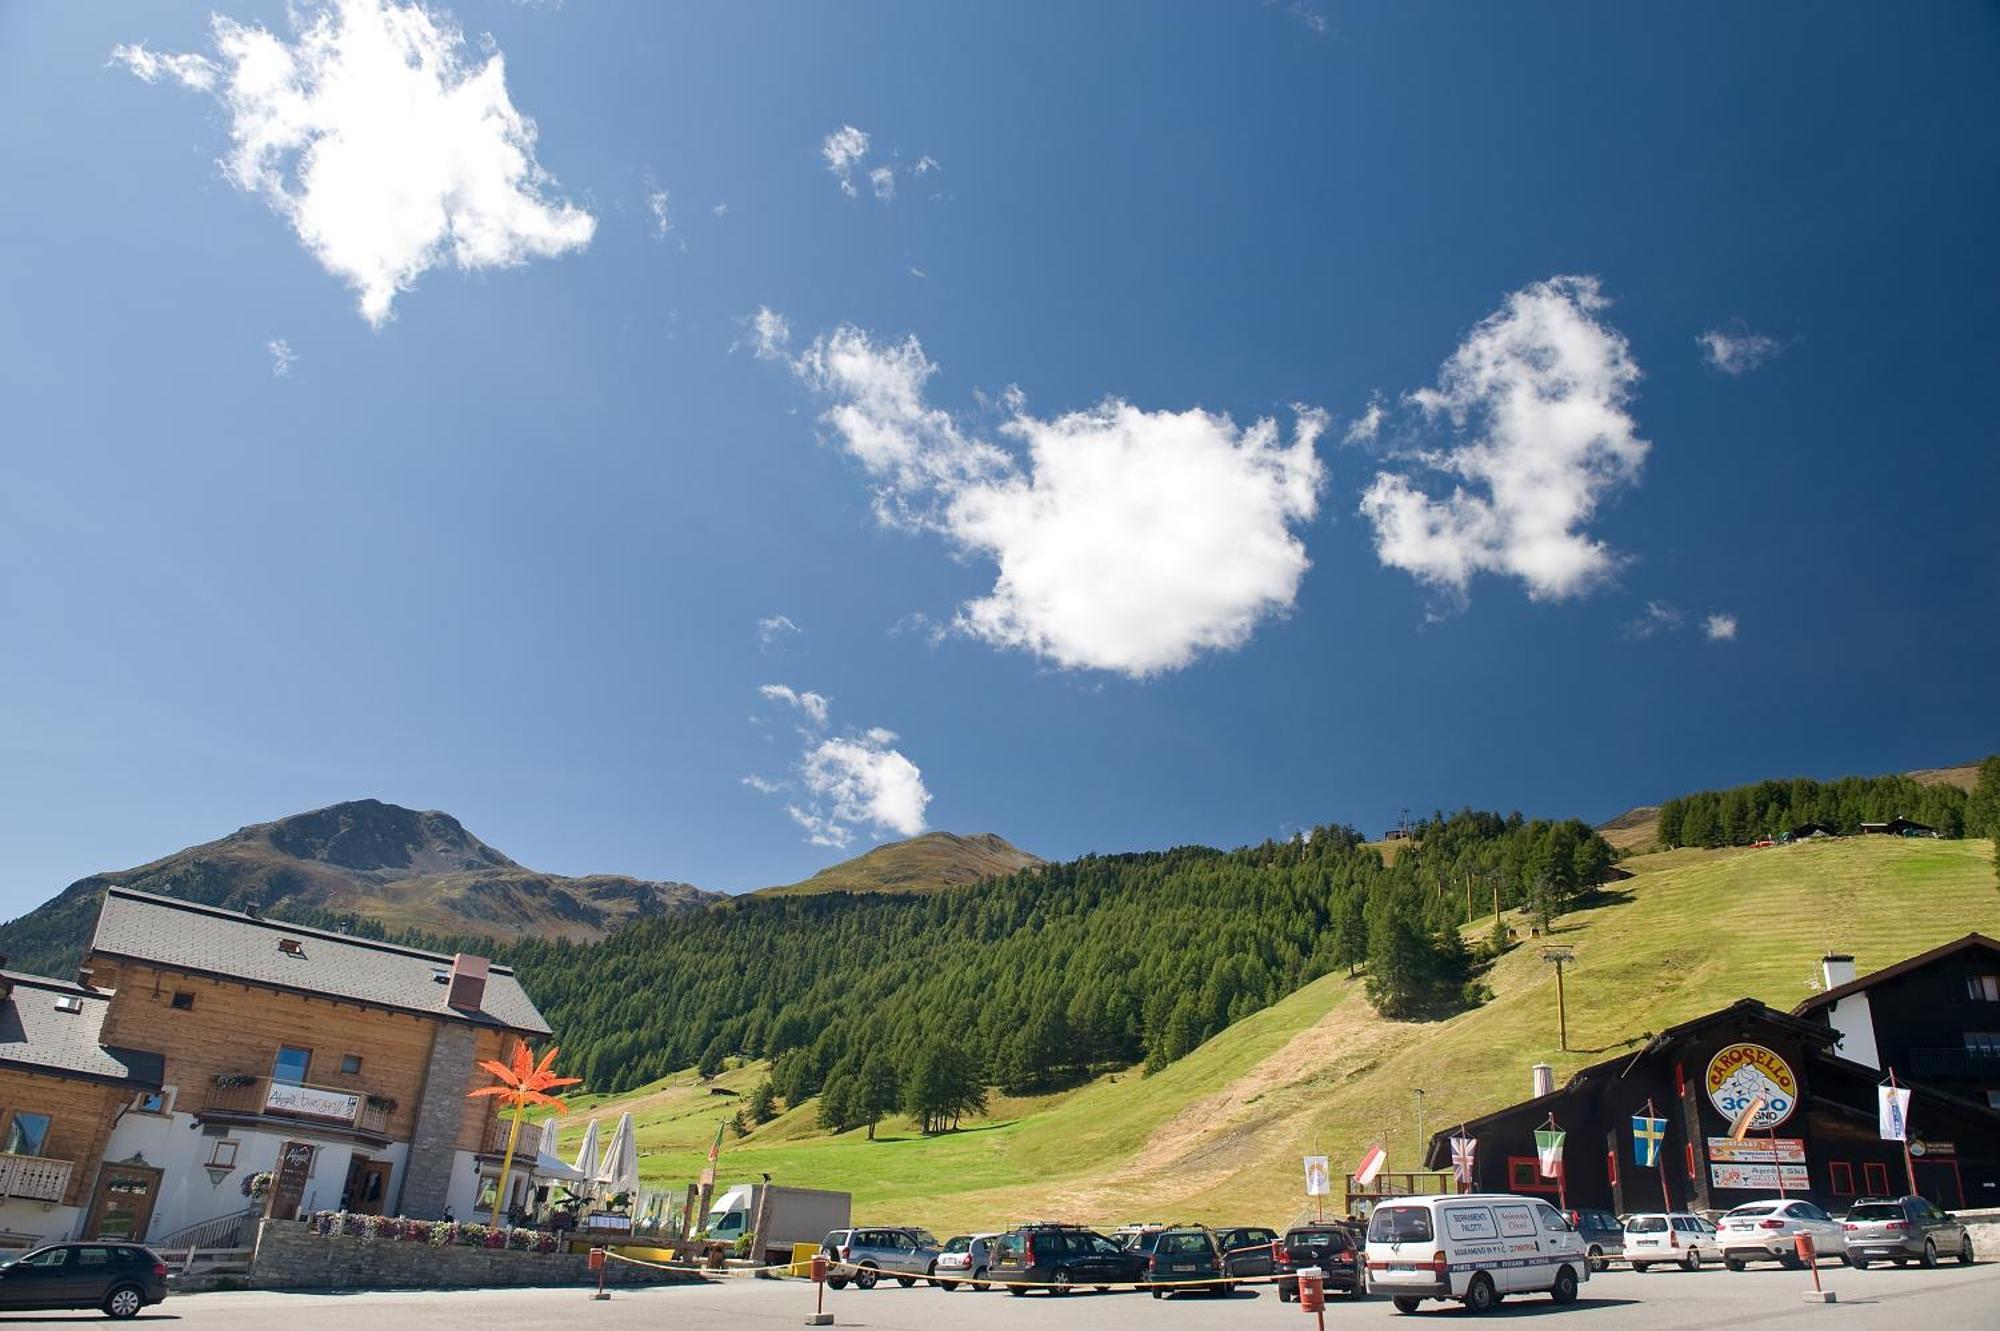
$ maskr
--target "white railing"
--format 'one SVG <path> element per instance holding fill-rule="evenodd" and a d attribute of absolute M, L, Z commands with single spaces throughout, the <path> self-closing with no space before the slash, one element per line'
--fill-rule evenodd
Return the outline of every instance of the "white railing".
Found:
<path fill-rule="evenodd" d="M 147 1246 L 169 1267 L 172 1275 L 178 1278 L 248 1273 L 254 1254 L 254 1248 L 166 1248 L 149 1242 Z"/>
<path fill-rule="evenodd" d="M 66 1193 L 74 1166 L 70 1161 L 23 1155 L 0 1154 L 0 1197 L 12 1197 L 60 1203 Z"/>
<path fill-rule="evenodd" d="M 148 1242 L 158 1251 L 173 1249 L 234 1248 L 242 1242 L 260 1207 L 252 1206 L 181 1228 Z"/>

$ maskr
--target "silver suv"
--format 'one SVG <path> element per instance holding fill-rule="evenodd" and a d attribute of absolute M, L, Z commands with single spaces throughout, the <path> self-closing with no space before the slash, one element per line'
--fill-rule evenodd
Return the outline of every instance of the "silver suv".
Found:
<path fill-rule="evenodd" d="M 913 1227 L 837 1229 L 828 1233 L 821 1246 L 831 1265 L 827 1283 L 830 1288 L 843 1289 L 850 1280 L 859 1289 L 872 1289 L 883 1275 L 891 1276 L 906 1288 L 914 1286 L 920 1278 L 933 1278 L 941 1249 L 936 1239 L 925 1230 Z"/>
<path fill-rule="evenodd" d="M 1941 1255 L 1955 1257 L 1961 1264 L 1969 1265 L 1975 1260 L 1970 1234 L 1959 1220 L 1919 1196 L 1906 1196 L 1895 1199 L 1867 1199 L 1856 1203 L 1845 1215 L 1843 1224 L 1849 1264 L 1863 1269 L 1873 1261 L 1893 1261 L 1900 1266 L 1915 1259 L 1926 1267 L 1935 1267 Z"/>

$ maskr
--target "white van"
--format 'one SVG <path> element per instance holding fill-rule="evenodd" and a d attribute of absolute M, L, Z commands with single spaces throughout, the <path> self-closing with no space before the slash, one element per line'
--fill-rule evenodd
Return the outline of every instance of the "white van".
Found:
<path fill-rule="evenodd" d="M 1399 1198 L 1378 1203 L 1369 1221 L 1365 1254 L 1366 1283 L 1370 1294 L 1390 1296 L 1398 1312 L 1414 1312 L 1425 1299 L 1457 1299 L 1474 1311 L 1487 1311 L 1509 1294 L 1548 1292 L 1557 1303 L 1571 1303 L 1590 1274 L 1586 1242 L 1561 1213 L 1547 1201 L 1509 1194 L 1468 1194 Z"/>

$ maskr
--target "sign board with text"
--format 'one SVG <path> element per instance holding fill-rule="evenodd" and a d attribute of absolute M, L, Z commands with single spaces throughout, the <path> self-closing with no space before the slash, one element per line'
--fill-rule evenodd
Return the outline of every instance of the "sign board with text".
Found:
<path fill-rule="evenodd" d="M 352 1124 L 358 1116 L 362 1101 L 360 1095 L 298 1084 L 273 1081 L 269 1086 L 265 1101 L 266 1112 Z"/>
<path fill-rule="evenodd" d="M 1720 1189 L 1775 1191 L 1780 1185 L 1779 1170 L 1783 1171 L 1783 1188 L 1789 1192 L 1803 1192 L 1810 1188 L 1810 1179 L 1807 1167 L 1802 1164 L 1784 1164 L 1712 1163 L 1710 1167 L 1712 1187 Z"/>
<path fill-rule="evenodd" d="M 1748 1138 L 1740 1140 L 1724 1137 L 1709 1137 L 1706 1142 L 1710 1161 L 1721 1163 L 1804 1164 L 1806 1160 L 1804 1140 L 1790 1138 L 1764 1139 Z"/>

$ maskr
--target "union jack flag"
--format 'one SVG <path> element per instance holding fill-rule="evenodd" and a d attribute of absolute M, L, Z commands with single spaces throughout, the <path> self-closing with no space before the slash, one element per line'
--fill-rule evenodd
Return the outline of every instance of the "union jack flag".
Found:
<path fill-rule="evenodd" d="M 1452 1169 L 1456 1182 L 1462 1187 L 1472 1187 L 1474 1180 L 1474 1169 L 1477 1138 L 1469 1136 L 1453 1136 L 1451 1140 Z"/>

